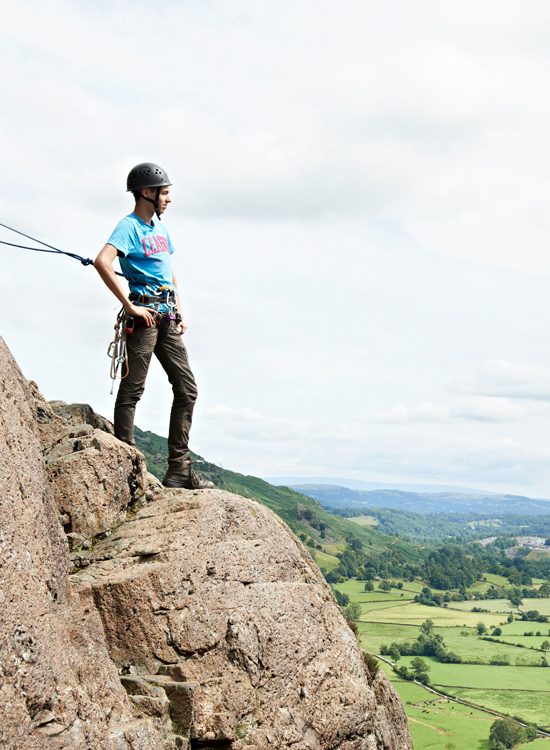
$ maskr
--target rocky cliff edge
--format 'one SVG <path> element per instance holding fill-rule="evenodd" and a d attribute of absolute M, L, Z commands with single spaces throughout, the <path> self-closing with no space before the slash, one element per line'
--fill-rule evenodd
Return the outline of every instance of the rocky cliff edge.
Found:
<path fill-rule="evenodd" d="M 23 376 L 0 338 L 0 712 L 0 746 L 8 750 L 79 748 L 94 750 L 170 750 L 178 748 L 310 750 L 409 750 L 411 745 L 403 707 L 384 675 L 369 675 L 355 637 L 343 619 L 330 590 L 308 552 L 278 517 L 257 502 L 219 490 L 166 490 L 147 472 L 140 452 L 115 440 L 109 423 L 86 406 L 47 402 Z"/>

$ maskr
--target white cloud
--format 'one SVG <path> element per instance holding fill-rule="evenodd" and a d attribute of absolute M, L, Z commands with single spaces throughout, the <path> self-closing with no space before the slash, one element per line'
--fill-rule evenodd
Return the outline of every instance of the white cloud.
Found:
<path fill-rule="evenodd" d="M 478 381 L 473 387 L 488 395 L 503 396 L 514 399 L 520 399 L 550 401 L 550 367 L 545 367 L 524 363 L 513 362 L 501 359 L 484 362 L 478 374 Z"/>
<path fill-rule="evenodd" d="M 424 403 L 416 407 L 411 407 L 401 404 L 386 410 L 380 416 L 380 421 L 389 423 L 402 424 L 412 422 L 451 423 L 460 420 L 469 420 L 483 422 L 505 422 L 516 421 L 533 416 L 548 416 L 548 409 L 544 408 L 541 414 L 541 407 L 537 406 L 521 404 L 507 398 L 495 397 L 470 397 L 459 399 L 451 405 Z"/>
<path fill-rule="evenodd" d="M 380 416 L 381 421 L 391 423 L 404 423 L 413 421 L 428 422 L 444 422 L 450 419 L 450 408 L 442 405 L 437 405 L 430 403 L 424 403 L 417 407 L 411 408 L 404 404 L 400 404 L 384 411 Z"/>
<path fill-rule="evenodd" d="M 550 399 L 550 350 L 548 346 L 548 194 L 550 102 L 542 95 L 550 81 L 550 8 L 544 3 L 495 2 L 364 2 L 215 0 L 206 4 L 166 2 L 154 7 L 154 24 L 143 24 L 151 5 L 120 0 L 115 4 L 23 1 L 4 10 L 0 52 L 5 71 L 0 109 L 0 143 L 8 186 L 0 200 L 0 220 L 84 256 L 94 256 L 121 215 L 130 210 L 124 183 L 129 166 L 148 158 L 165 165 L 174 183 L 174 202 L 165 220 L 177 247 L 175 262 L 190 326 L 186 338 L 200 393 L 191 442 L 202 454 L 249 473 L 303 471 L 378 478 L 437 479 L 520 489 L 528 486 L 550 495 L 550 475 L 538 446 L 550 444 L 545 403 Z M 2 331 L 27 374 L 37 380 L 50 397 L 89 402 L 108 415 L 112 409 L 105 354 L 117 305 L 92 271 L 70 260 L 2 249 Z M 166 434 L 171 391 L 160 368 L 154 367 L 138 410 L 139 425 Z"/>

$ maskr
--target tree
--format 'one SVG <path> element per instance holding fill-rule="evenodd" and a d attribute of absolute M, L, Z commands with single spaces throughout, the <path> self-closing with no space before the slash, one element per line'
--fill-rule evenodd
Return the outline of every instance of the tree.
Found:
<path fill-rule="evenodd" d="M 510 664 L 510 657 L 506 654 L 496 654 L 491 657 L 489 663 L 492 665 L 497 665 L 501 666 Z"/>
<path fill-rule="evenodd" d="M 390 657 L 394 662 L 398 661 L 401 657 L 400 649 L 396 643 L 392 643 L 389 648 L 388 650 L 388 654 Z"/>
<path fill-rule="evenodd" d="M 550 651 L 550 641 L 546 640 L 541 644 L 541 647 L 540 647 L 542 651 L 547 652 L 549 649 Z"/>
<path fill-rule="evenodd" d="M 429 553 L 424 566 L 427 581 L 433 587 L 445 590 L 469 586 L 477 580 L 477 567 L 472 557 L 466 554 L 461 546 L 454 544 L 447 544 Z"/>
<path fill-rule="evenodd" d="M 390 591 L 392 587 L 390 582 L 386 580 L 381 580 L 379 584 L 379 590 L 386 591 Z"/>
<path fill-rule="evenodd" d="M 433 620 L 431 619 L 427 619 L 421 624 L 420 628 L 421 632 L 427 636 L 431 636 L 433 632 L 434 624 Z"/>
<path fill-rule="evenodd" d="M 379 661 L 371 654 L 367 652 L 363 652 L 363 657 L 367 672 L 371 680 L 375 678 L 379 670 Z"/>
<path fill-rule="evenodd" d="M 350 620 L 357 620 L 361 615 L 361 608 L 360 604 L 356 602 L 352 602 L 346 606 L 345 611 L 345 616 Z"/>
<path fill-rule="evenodd" d="M 502 631 L 500 627 L 495 627 L 492 634 L 494 636 L 500 636 L 502 633 Z"/>
<path fill-rule="evenodd" d="M 537 726 L 532 724 L 528 724 L 524 729 L 524 730 L 526 734 L 526 742 L 530 742 L 536 739 L 537 735 Z"/>
<path fill-rule="evenodd" d="M 350 603 L 350 600 L 348 595 L 339 591 L 340 590 L 332 588 L 333 592 L 338 603 L 341 607 L 344 607 Z"/>
<path fill-rule="evenodd" d="M 514 622 L 514 617 L 512 613 L 510 613 L 507 618 L 507 622 L 510 623 Z"/>
<path fill-rule="evenodd" d="M 521 589 L 516 587 L 510 590 L 508 598 L 512 607 L 518 608 L 522 606 L 522 594 Z"/>
<path fill-rule="evenodd" d="M 416 681 L 421 683 L 425 685 L 429 684 L 430 681 L 429 676 L 427 672 L 419 672 L 415 674 L 415 677 Z"/>
<path fill-rule="evenodd" d="M 517 722 L 511 719 L 497 719 L 491 726 L 489 737 L 489 746 L 490 750 L 499 750 L 511 748 L 527 739 L 527 733 L 523 727 Z"/>
<path fill-rule="evenodd" d="M 430 668 L 423 658 L 416 657 L 411 661 L 410 667 L 412 670 L 416 678 L 420 674 L 428 672 Z"/>
<path fill-rule="evenodd" d="M 478 635 L 482 635 L 486 633 L 487 632 L 487 628 L 483 622 L 478 622 L 476 626 L 477 631 Z"/>
<path fill-rule="evenodd" d="M 372 581 L 371 580 L 367 580 L 364 585 L 364 591 L 366 592 L 370 592 L 374 591 L 374 585 Z"/>
<path fill-rule="evenodd" d="M 355 552 L 362 552 L 363 548 L 363 544 L 362 540 L 357 537 L 355 537 L 351 534 L 346 535 L 346 540 L 351 549 Z"/>
<path fill-rule="evenodd" d="M 537 610 L 530 610 L 522 613 L 521 619 L 525 621 L 540 622 L 548 622 L 548 616 L 542 614 Z"/>

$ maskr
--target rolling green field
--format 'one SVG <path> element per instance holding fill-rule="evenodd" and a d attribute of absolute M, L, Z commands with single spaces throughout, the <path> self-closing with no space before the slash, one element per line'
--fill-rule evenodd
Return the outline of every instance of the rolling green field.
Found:
<path fill-rule="evenodd" d="M 464 661 L 479 661 L 487 664 L 491 658 L 504 654 L 508 656 L 510 664 L 514 665 L 519 658 L 538 665 L 543 654 L 538 648 L 544 639 L 539 638 L 521 639 L 527 643 L 532 642 L 535 649 L 527 648 L 518 648 L 517 646 L 485 641 L 478 637 L 475 628 L 437 627 L 433 631 L 443 636 L 445 644 L 449 650 L 459 654 Z M 390 625 L 383 623 L 369 623 L 358 621 L 357 623 L 360 635 L 366 649 L 376 653 L 380 653 L 380 648 L 383 644 L 388 645 L 394 642 L 399 643 L 414 641 L 419 632 L 417 625 L 403 624 Z"/>
<path fill-rule="evenodd" d="M 501 626 L 502 632 L 502 637 L 513 635 L 523 636 L 524 632 L 540 632 L 543 637 L 548 635 L 550 628 L 550 623 L 545 623 L 516 620 L 514 622 L 505 624 Z"/>
<path fill-rule="evenodd" d="M 474 607 L 479 607 L 490 610 L 492 612 L 499 612 L 508 614 L 511 611 L 518 612 L 517 608 L 513 608 L 508 599 L 485 599 L 487 600 L 456 602 L 449 603 L 449 607 L 466 611 L 470 611 Z M 521 610 L 536 610 L 545 615 L 550 616 L 550 598 L 538 598 L 536 599 L 524 599 Z"/>
<path fill-rule="evenodd" d="M 498 639 L 508 642 L 525 649 L 539 651 L 543 643 L 550 640 L 550 636 L 548 636 L 546 630 L 542 631 L 537 630 L 534 632 L 542 632 L 541 636 L 532 635 L 534 636 L 514 635 L 509 633 L 511 631 L 506 631 L 502 628 L 503 632 L 502 635 L 498 636 Z"/>
<path fill-rule="evenodd" d="M 387 665 L 383 665 L 384 670 L 392 682 L 404 703 L 409 721 L 410 730 L 415 750 L 449 750 L 454 747 L 472 750 L 488 750 L 488 735 L 494 717 L 433 695 L 417 685 L 398 678 Z M 460 746 L 455 740 L 460 735 Z"/>
<path fill-rule="evenodd" d="M 518 692 L 513 690 L 503 691 L 496 689 L 481 690 L 457 688 L 444 690 L 455 696 L 498 711 L 522 718 L 524 720 L 539 724 L 540 728 L 548 729 L 541 717 L 545 716 L 548 724 L 550 705 L 550 693 L 533 691 L 529 692 Z M 545 742 L 550 749 L 550 738 Z"/>
<path fill-rule="evenodd" d="M 434 632 L 442 636 L 447 649 L 460 655 L 464 663 L 448 664 L 431 657 L 422 657 L 428 665 L 431 685 L 451 696 L 537 724 L 542 728 L 550 729 L 550 667 L 540 666 L 544 654 L 540 649 L 542 642 L 549 639 L 550 624 L 516 620 L 509 624 L 506 619 L 511 608 L 508 600 L 481 600 L 453 603 L 446 607 L 430 607 L 413 602 L 414 597 L 425 585 L 421 582 L 403 582 L 403 588 L 384 593 L 376 589 L 372 592 L 364 592 L 364 581 L 350 580 L 334 586 L 360 605 L 361 613 L 356 623 L 362 648 L 377 655 L 382 645 L 415 641 L 420 631 L 420 626 L 427 618 L 434 622 Z M 415 750 L 488 750 L 489 729 L 496 716 L 433 695 L 420 686 L 400 679 L 386 663 L 380 662 L 403 700 L 409 719 Z M 499 625 L 503 632 L 498 638 L 509 643 L 498 643 L 484 640 L 478 635 L 477 626 L 481 621 L 488 628 Z M 550 600 L 545 599 L 524 600 L 522 610 L 536 609 L 545 614 L 550 611 Z M 541 739 L 519 747 L 535 750 L 550 750 L 550 739 Z M 499 576 L 487 575 L 476 587 L 502 583 Z M 409 666 L 414 657 L 402 656 L 398 665 Z M 489 662 L 496 658 L 507 660 L 510 664 L 498 666 Z M 528 631 L 540 631 L 541 636 L 523 636 Z M 474 606 L 492 611 L 484 612 L 470 612 Z"/>
<path fill-rule="evenodd" d="M 377 603 L 376 607 L 369 607 L 359 619 L 365 621 L 398 623 L 405 622 L 419 626 L 427 619 L 432 619 L 440 626 L 453 626 L 474 627 L 482 618 L 479 613 L 475 613 L 444 608 L 437 608 L 406 601 L 402 603 L 385 603 Z M 483 621 L 487 626 L 502 624 L 505 619 L 502 614 L 494 613 L 483 613 Z M 362 607 L 368 607 L 365 603 Z"/>
<path fill-rule="evenodd" d="M 533 667 L 519 668 L 512 666 L 495 666 L 487 664 L 480 665 L 474 664 L 448 664 L 442 663 L 431 657 L 422 657 L 430 666 L 430 679 L 433 686 L 460 687 L 491 690 L 498 686 L 499 690 L 508 690 L 516 692 L 536 690 L 535 685 L 542 691 L 547 690 L 550 701 L 550 668 Z M 408 666 L 414 657 L 403 656 L 399 663 Z M 550 718 L 550 702 L 547 705 L 549 709 L 541 720 Z"/>

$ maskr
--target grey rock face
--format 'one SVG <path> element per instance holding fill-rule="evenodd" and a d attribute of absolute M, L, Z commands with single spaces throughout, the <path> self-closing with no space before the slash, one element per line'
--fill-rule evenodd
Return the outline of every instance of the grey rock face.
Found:
<path fill-rule="evenodd" d="M 125 518 L 126 510 L 135 499 L 144 496 L 146 485 L 146 471 L 142 456 L 136 449 L 119 441 L 110 434 L 94 428 L 87 424 L 73 427 L 59 440 L 45 450 L 44 455 L 50 486 L 60 513 L 67 516 L 63 527 L 68 531 L 93 537 L 116 526 Z"/>
<path fill-rule="evenodd" d="M 90 598 L 76 594 L 68 579 L 70 562 L 67 543 L 49 485 L 39 440 L 33 391 L 23 378 L 5 345 L 0 338 L 0 713 L 0 746 L 5 750 L 27 750 L 57 748 L 95 748 L 102 750 L 129 750 L 131 746 L 124 738 L 115 741 L 113 733 L 135 721 L 130 704 L 106 647 L 101 620 Z M 142 749 L 157 747 L 162 738 L 148 719 L 140 723 L 139 731 L 148 744 L 141 744 Z"/>
<path fill-rule="evenodd" d="M 330 590 L 308 553 L 278 518 L 261 504 L 220 490 L 193 491 L 167 489 L 159 499 L 138 511 L 130 522 L 122 524 L 112 535 L 95 545 L 89 566 L 73 576 L 73 583 L 83 591 L 91 590 L 105 629 L 109 651 L 119 667 L 132 668 L 144 674 L 162 673 L 176 680 L 194 683 L 192 738 L 231 741 L 231 748 L 339 748 L 349 750 L 410 747 L 403 710 L 384 677 L 378 678 L 389 705 L 380 707 L 375 688 L 369 685 L 358 643 L 341 615 Z"/>
<path fill-rule="evenodd" d="M 141 455 L 101 429 L 101 419 L 85 406 L 50 405 L 24 380 L 0 339 L 0 530 L 0 639 L 2 671 L 0 686 L 0 746 L 8 748 L 97 748 L 108 750 L 169 750 L 190 747 L 319 750 L 409 750 L 411 745 L 402 705 L 383 674 L 372 681 L 366 673 L 358 643 L 342 617 L 331 592 L 310 555 L 279 518 L 259 503 L 219 490 L 165 490 L 146 473 Z"/>

